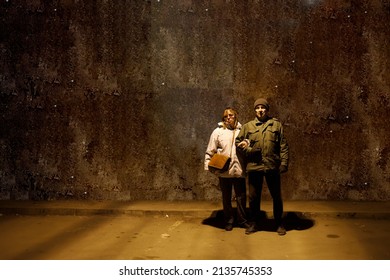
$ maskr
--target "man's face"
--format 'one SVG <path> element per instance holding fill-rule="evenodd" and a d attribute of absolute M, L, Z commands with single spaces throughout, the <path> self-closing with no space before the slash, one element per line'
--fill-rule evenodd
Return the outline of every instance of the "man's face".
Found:
<path fill-rule="evenodd" d="M 266 107 L 265 106 L 260 104 L 261 105 L 256 106 L 255 109 L 256 116 L 260 121 L 261 119 L 261 121 L 266 119 L 268 115 L 268 111 Z"/>

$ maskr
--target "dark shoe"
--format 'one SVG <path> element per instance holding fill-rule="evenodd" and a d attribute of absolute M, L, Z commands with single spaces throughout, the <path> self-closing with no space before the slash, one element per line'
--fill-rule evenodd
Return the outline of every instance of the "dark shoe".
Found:
<path fill-rule="evenodd" d="M 253 222 L 253 224 L 250 224 L 248 228 L 246 228 L 245 234 L 249 235 L 250 234 L 254 233 L 258 230 L 256 230 L 256 226 Z"/>
<path fill-rule="evenodd" d="M 282 225 L 278 227 L 277 230 L 278 235 L 282 236 L 286 234 L 286 230 Z"/>
<path fill-rule="evenodd" d="M 243 223 L 242 223 L 239 225 L 241 229 L 242 228 L 248 229 L 251 225 L 249 223 L 245 222 Z"/>
<path fill-rule="evenodd" d="M 226 223 L 225 230 L 228 231 L 232 231 L 233 229 L 233 224 L 229 223 L 227 225 Z"/>

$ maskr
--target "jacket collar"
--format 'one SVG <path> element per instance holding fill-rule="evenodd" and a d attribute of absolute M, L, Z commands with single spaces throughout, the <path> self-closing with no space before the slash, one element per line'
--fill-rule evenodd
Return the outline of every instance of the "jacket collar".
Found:
<path fill-rule="evenodd" d="M 241 123 L 239 121 L 236 128 L 237 129 L 241 129 L 242 127 Z M 223 122 L 219 122 L 218 125 L 219 128 L 223 128 L 224 126 L 223 127 Z"/>
<path fill-rule="evenodd" d="M 260 126 L 261 125 L 266 124 L 266 126 L 271 125 L 273 125 L 273 119 L 274 118 L 270 117 L 264 122 L 262 122 L 256 117 L 255 116 L 255 121 L 254 119 L 256 126 Z"/>

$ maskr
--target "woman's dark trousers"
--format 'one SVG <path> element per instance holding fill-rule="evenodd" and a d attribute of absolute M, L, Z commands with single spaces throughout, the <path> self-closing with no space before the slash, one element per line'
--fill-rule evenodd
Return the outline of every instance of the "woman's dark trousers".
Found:
<path fill-rule="evenodd" d="M 234 214 L 232 204 L 232 189 L 234 189 L 235 194 L 236 198 L 237 212 L 237 220 L 238 224 L 243 224 L 247 222 L 246 213 L 246 183 L 245 178 L 227 178 L 219 177 L 219 181 L 222 194 L 223 210 L 226 223 L 234 224 Z"/>

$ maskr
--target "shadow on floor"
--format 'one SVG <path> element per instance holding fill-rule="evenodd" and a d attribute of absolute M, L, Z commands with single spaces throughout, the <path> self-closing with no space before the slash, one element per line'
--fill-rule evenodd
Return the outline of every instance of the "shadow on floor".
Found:
<path fill-rule="evenodd" d="M 283 221 L 286 231 L 297 230 L 306 230 L 314 226 L 315 222 L 314 220 L 305 218 L 301 212 L 285 212 L 284 214 Z M 204 219 L 201 224 L 223 229 L 224 229 L 225 225 L 224 218 L 222 210 L 218 210 L 212 212 L 209 218 Z M 268 217 L 267 216 L 266 212 L 262 211 L 257 223 L 257 230 L 261 231 L 276 232 L 276 226 L 273 219 Z M 235 227 L 239 227 L 239 225 L 235 225 Z"/>

